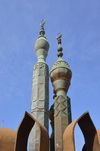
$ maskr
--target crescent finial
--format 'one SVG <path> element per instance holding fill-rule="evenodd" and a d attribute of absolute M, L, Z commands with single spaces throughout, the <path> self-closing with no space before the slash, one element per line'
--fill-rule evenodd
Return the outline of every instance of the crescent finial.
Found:
<path fill-rule="evenodd" d="M 40 24 L 40 32 L 39 32 L 41 36 L 44 36 L 45 32 L 44 29 L 44 25 L 46 21 L 47 20 L 43 19 Z"/>

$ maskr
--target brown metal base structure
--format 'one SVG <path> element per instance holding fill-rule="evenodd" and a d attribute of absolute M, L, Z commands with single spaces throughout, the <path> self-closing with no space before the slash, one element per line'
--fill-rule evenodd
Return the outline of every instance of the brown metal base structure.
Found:
<path fill-rule="evenodd" d="M 63 151 L 76 151 L 75 146 L 74 133 L 74 129 L 77 123 L 78 123 L 79 127 L 80 127 L 85 139 L 85 145 L 83 147 L 82 151 L 100 151 L 100 143 L 99 145 L 100 141 L 99 142 L 100 138 L 100 131 L 97 131 L 90 117 L 88 112 L 85 113 L 69 125 L 66 129 L 63 136 Z"/>
<path fill-rule="evenodd" d="M 88 111 L 81 116 L 70 124 L 66 129 L 63 136 L 63 151 L 75 151 L 74 131 L 74 129 L 77 123 L 81 129 L 85 139 L 85 145 L 83 147 L 82 151 L 100 151 L 100 146 L 99 142 L 100 138 L 100 130 L 97 131 L 90 117 Z M 27 151 L 27 142 L 28 136 L 30 132 L 30 131 L 36 121 L 38 128 L 39 126 L 40 136 L 40 142 L 39 146 L 38 151 L 49 151 L 49 137 L 47 132 L 45 128 L 35 119 L 29 114 L 26 112 L 24 117 L 20 125 L 17 133 L 17 137 L 16 141 L 15 150 L 13 151 Z"/>
<path fill-rule="evenodd" d="M 26 111 L 23 119 L 20 125 L 19 126 L 17 133 L 17 135 L 15 147 L 14 151 L 27 151 L 27 143 L 29 134 L 31 130 L 35 123 L 36 123 L 39 129 L 39 131 L 40 143 L 38 147 L 38 151 L 49 151 L 49 138 L 46 128 L 43 126 L 34 118 L 29 114 L 28 114 Z"/>
<path fill-rule="evenodd" d="M 0 131 L 0 139 L 0 151 L 27 151 L 27 147 L 28 137 L 31 130 L 35 123 L 36 123 L 39 128 L 39 134 L 40 142 L 38 147 L 38 151 L 49 151 L 49 138 L 48 133 L 45 127 L 40 124 L 36 119 L 32 117 L 29 113 L 25 112 L 24 118 L 22 120 L 21 124 L 20 124 L 16 135 L 16 131 L 10 130 L 12 131 L 9 131 L 9 137 L 8 134 L 8 133 L 2 133 L 2 136 Z M 74 133 L 74 129 L 77 123 L 81 129 L 85 139 L 85 144 L 83 147 L 82 151 L 100 151 L 100 130 L 96 130 L 96 129 L 90 117 L 88 111 L 81 116 L 70 124 L 66 129 L 64 132 L 63 139 L 63 151 L 76 151 L 75 146 Z M 6 132 L 7 132 L 10 129 L 6 129 Z M 4 128 L 0 128 L 1 129 L 5 131 Z M 11 143 L 12 145 L 12 146 L 10 145 Z M 6 142 L 8 141 L 9 143 Z M 8 139 L 6 138 L 8 137 Z M 4 147 L 3 145 L 4 143 Z M 11 138 L 13 139 L 10 139 Z"/>

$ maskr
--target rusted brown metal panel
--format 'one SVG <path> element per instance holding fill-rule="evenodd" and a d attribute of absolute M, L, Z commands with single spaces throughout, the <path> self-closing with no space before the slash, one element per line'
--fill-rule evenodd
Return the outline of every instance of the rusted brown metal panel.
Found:
<path fill-rule="evenodd" d="M 14 151 L 27 151 L 27 143 L 29 134 L 31 130 L 35 123 L 36 123 L 39 128 L 39 132 L 40 142 L 38 147 L 38 151 L 49 151 L 49 138 L 46 128 L 39 123 L 36 119 L 32 117 L 29 113 L 25 112 L 24 118 L 22 120 L 20 125 L 19 126 L 17 133 L 16 142 Z"/>
<path fill-rule="evenodd" d="M 63 136 L 63 151 L 76 151 L 75 148 L 74 132 L 74 129 L 77 123 L 78 123 L 81 129 L 85 139 L 85 144 L 82 151 L 100 151 L 100 147 L 98 134 L 96 129 L 92 121 L 88 112 L 85 113 L 77 119 L 70 124 L 66 129 Z"/>

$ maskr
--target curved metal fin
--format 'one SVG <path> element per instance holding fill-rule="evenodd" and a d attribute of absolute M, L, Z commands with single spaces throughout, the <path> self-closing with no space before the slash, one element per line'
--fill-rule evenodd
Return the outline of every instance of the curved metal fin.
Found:
<path fill-rule="evenodd" d="M 39 128 L 40 143 L 38 149 L 38 151 L 49 151 L 49 138 L 48 133 L 45 127 L 40 124 L 36 119 L 29 114 L 30 113 L 25 112 L 25 114 L 22 120 L 20 125 L 19 126 L 17 133 L 16 142 L 14 151 L 27 151 L 27 143 L 29 134 L 31 130 L 35 123 L 36 123 Z"/>
<path fill-rule="evenodd" d="M 99 141 L 98 139 L 98 135 L 95 127 L 92 121 L 88 112 L 85 112 L 84 114 L 74 121 L 65 129 L 63 137 L 63 151 L 76 151 L 75 146 L 74 133 L 74 129 L 77 123 L 78 123 L 81 129 L 85 139 L 85 144 L 83 148 L 83 151 L 100 151 Z"/>

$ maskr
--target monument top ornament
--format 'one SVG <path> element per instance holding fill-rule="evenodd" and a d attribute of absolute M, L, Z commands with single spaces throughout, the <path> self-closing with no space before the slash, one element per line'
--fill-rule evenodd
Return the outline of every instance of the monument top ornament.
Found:
<path fill-rule="evenodd" d="M 58 42 L 58 57 L 62 57 L 63 55 L 62 51 L 63 49 L 61 43 L 62 45 L 61 36 L 62 38 L 62 33 L 58 33 L 58 36 L 57 34 L 56 38 Z"/>
<path fill-rule="evenodd" d="M 36 54 L 38 58 L 38 62 L 44 62 L 45 63 L 47 55 L 48 55 L 49 44 L 46 37 L 44 36 L 45 34 L 44 25 L 46 21 L 47 20 L 43 19 L 40 24 L 40 32 L 39 33 L 40 35 L 36 41 L 35 45 L 36 53 Z"/>
<path fill-rule="evenodd" d="M 46 19 L 43 19 L 40 24 L 41 27 L 44 27 L 45 22 L 46 24 Z"/>
<path fill-rule="evenodd" d="M 47 20 L 43 19 L 40 24 L 40 29 L 41 27 L 39 34 L 41 35 L 39 36 L 44 36 L 45 35 L 44 26 L 46 22 L 46 21 Z"/>
<path fill-rule="evenodd" d="M 57 55 L 58 57 L 57 61 L 53 64 L 50 74 L 51 80 L 53 82 L 57 80 L 58 83 L 58 79 L 62 79 L 65 80 L 65 79 L 70 81 L 71 77 L 72 77 L 72 73 L 70 68 L 67 62 L 62 59 L 63 53 L 62 52 L 63 48 L 62 47 L 62 43 L 61 39 L 62 37 L 62 33 L 58 33 L 58 35 L 56 37 L 58 44 L 58 49 L 57 47 L 58 53 Z"/>

